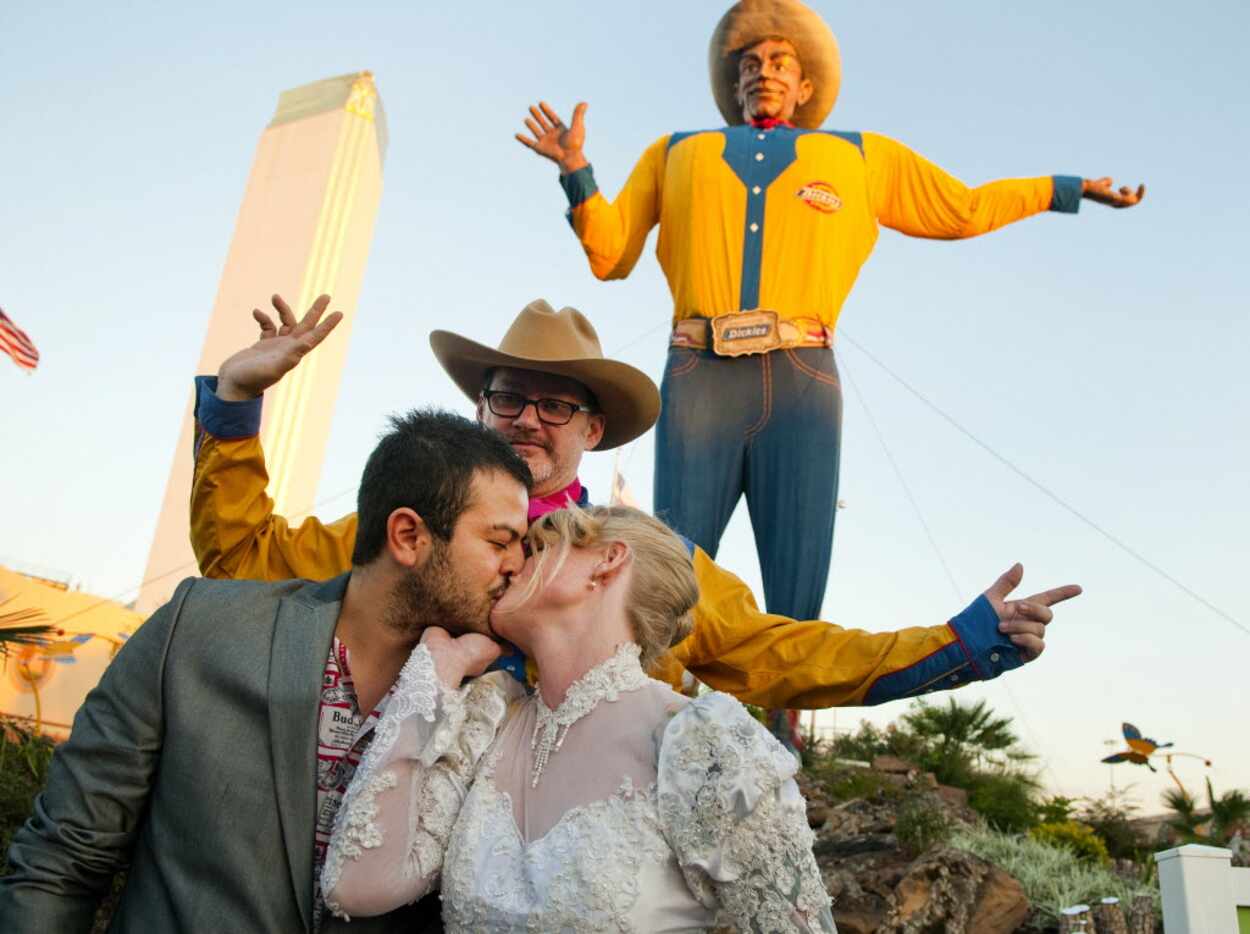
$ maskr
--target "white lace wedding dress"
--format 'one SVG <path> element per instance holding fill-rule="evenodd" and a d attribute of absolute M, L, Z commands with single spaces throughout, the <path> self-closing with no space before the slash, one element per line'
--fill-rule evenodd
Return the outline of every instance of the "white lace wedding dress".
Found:
<path fill-rule="evenodd" d="M 378 914 L 414 900 L 441 885 L 444 923 L 448 932 L 649 932 L 698 931 L 729 924 L 744 932 L 833 932 L 829 901 L 813 856 L 803 800 L 793 780 L 797 763 L 732 697 L 714 692 L 692 702 L 644 675 L 635 645 L 629 644 L 574 683 L 554 712 L 502 672 L 477 679 L 458 692 L 439 687 L 431 657 L 423 645 L 414 651 L 341 806 L 321 881 L 329 908 L 340 916 Z"/>

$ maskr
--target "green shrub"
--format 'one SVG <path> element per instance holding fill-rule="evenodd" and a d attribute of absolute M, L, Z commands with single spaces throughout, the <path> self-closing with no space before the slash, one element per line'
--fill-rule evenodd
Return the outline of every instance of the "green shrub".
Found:
<path fill-rule="evenodd" d="M 1089 799 L 1083 807 L 1079 816 L 1081 822 L 1091 827 L 1106 844 L 1109 854 L 1114 859 L 1127 859 L 1153 866 L 1152 853 L 1161 848 L 1131 823 L 1137 807 L 1130 802 L 1130 787 L 1111 791 L 1099 798 Z"/>
<path fill-rule="evenodd" d="M 906 799 L 897 811 L 895 831 L 898 842 L 910 855 L 917 856 L 934 846 L 948 841 L 953 829 L 944 810 L 925 795 L 912 795 Z"/>
<path fill-rule="evenodd" d="M 1038 806 L 1038 819 L 1043 823 L 1056 823 L 1068 821 L 1075 819 L 1075 809 L 1078 799 L 1069 798 L 1061 795 L 1057 795 L 1044 799 Z"/>
<path fill-rule="evenodd" d="M 969 791 L 969 805 L 993 827 L 1005 832 L 1024 832 L 1037 823 L 1037 805 L 1034 799 L 1036 781 L 1029 776 L 1017 773 L 984 773 L 973 777 Z"/>
<path fill-rule="evenodd" d="M 1110 857 L 1105 842 L 1088 826 L 1072 820 L 1044 823 L 1029 829 L 1029 837 L 1052 846 L 1067 848 L 1079 859 L 1087 862 L 1105 866 L 1110 864 Z"/>
<path fill-rule="evenodd" d="M 31 731 L 25 722 L 0 716 L 0 877 L 9 873 L 7 854 L 12 837 L 28 818 L 33 810 L 34 799 L 43 787 L 56 744 L 44 736 Z M 126 875 L 124 870 L 115 874 L 110 892 L 103 898 L 95 917 L 92 934 L 105 934 L 125 882 Z"/>
<path fill-rule="evenodd" d="M 910 761 L 919 762 L 927 748 L 928 744 L 905 728 L 900 729 L 897 725 L 892 723 L 881 729 L 866 721 L 861 721 L 855 733 L 839 734 L 821 744 L 822 754 L 832 757 L 870 762 L 877 755 L 894 755 Z"/>
<path fill-rule="evenodd" d="M 1148 894 L 1154 899 L 1156 915 L 1161 911 L 1158 887 L 1127 880 L 1100 866 L 1076 859 L 1069 851 L 1021 835 L 1004 833 L 985 826 L 957 828 L 950 841 L 951 845 L 968 851 L 998 866 L 1020 882 L 1034 910 L 1028 923 L 1033 930 L 1054 929 L 1062 908 L 1078 903 L 1093 904 L 1107 895 L 1118 897 L 1122 904 L 1129 904 L 1135 895 Z"/>
<path fill-rule="evenodd" d="M 45 737 L 34 733 L 21 721 L 0 718 L 0 876 L 8 872 L 7 853 L 12 836 L 30 815 L 35 797 L 42 788 L 55 745 Z"/>
<path fill-rule="evenodd" d="M 806 769 L 807 774 L 821 784 L 829 801 L 834 804 L 856 799 L 875 798 L 897 799 L 903 795 L 902 790 L 883 775 L 865 768 L 844 765 L 824 759 L 816 761 Z"/>

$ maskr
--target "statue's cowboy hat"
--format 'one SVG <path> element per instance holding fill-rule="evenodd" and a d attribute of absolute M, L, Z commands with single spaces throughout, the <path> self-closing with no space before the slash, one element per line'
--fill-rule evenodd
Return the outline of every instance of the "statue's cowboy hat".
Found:
<path fill-rule="evenodd" d="M 652 427 L 659 416 L 660 398 L 656 385 L 645 373 L 627 364 L 604 357 L 598 335 L 586 316 L 570 306 L 557 311 L 544 299 L 534 300 L 521 311 L 495 349 L 442 329 L 431 332 L 429 340 L 435 356 L 449 376 L 470 399 L 477 402 L 489 371 L 498 367 L 526 369 L 568 377 L 581 383 L 593 394 L 606 423 L 603 438 L 595 450 L 607 450 L 634 440 Z"/>
<path fill-rule="evenodd" d="M 808 101 L 798 107 L 793 118 L 795 125 L 807 129 L 819 128 L 834 106 L 840 88 L 841 62 L 837 41 L 831 30 L 818 14 L 797 0 L 740 0 L 725 13 L 717 25 L 711 39 L 708 56 L 711 85 L 716 105 L 729 125 L 744 124 L 742 107 L 736 96 L 739 52 L 767 38 L 784 38 L 795 47 L 805 78 L 812 80 L 814 90 Z"/>

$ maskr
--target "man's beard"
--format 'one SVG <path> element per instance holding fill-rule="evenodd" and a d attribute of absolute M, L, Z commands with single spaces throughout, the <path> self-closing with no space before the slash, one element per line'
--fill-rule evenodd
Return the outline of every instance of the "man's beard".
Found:
<path fill-rule="evenodd" d="M 516 451 L 529 467 L 534 485 L 540 487 L 544 484 L 563 466 L 557 462 L 554 452 L 550 446 L 536 436 L 529 435 L 524 432 L 514 432 L 506 436 L 510 444 L 520 442 L 538 445 L 547 457 L 532 460 L 520 451 Z"/>
<path fill-rule="evenodd" d="M 458 575 L 450 558 L 448 545 L 436 540 L 431 555 L 422 567 L 406 575 L 394 588 L 385 617 L 387 625 L 398 631 L 416 635 L 426 626 L 438 626 L 456 635 L 468 632 L 485 632 L 489 630 L 489 616 L 494 603 L 506 588 L 506 582 L 489 592 L 474 593 Z"/>

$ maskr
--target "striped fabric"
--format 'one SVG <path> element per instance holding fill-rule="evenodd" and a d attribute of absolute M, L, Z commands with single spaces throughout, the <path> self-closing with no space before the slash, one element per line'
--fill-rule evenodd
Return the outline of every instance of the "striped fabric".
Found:
<path fill-rule="evenodd" d="M 28 370 L 35 370 L 39 360 L 39 353 L 33 343 L 25 333 L 15 325 L 11 319 L 0 308 L 0 351 L 6 352 L 19 367 Z"/>

